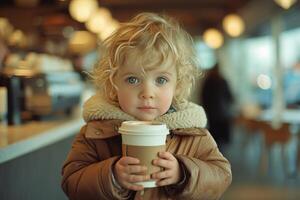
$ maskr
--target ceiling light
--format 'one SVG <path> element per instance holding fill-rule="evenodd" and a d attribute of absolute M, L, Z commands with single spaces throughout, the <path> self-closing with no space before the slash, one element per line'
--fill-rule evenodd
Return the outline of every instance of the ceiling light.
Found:
<path fill-rule="evenodd" d="M 295 4 L 297 0 L 274 0 L 278 5 L 285 9 L 289 9 L 293 4 Z"/>
<path fill-rule="evenodd" d="M 227 34 L 233 37 L 237 37 L 241 35 L 244 31 L 245 27 L 243 19 L 238 15 L 234 14 L 230 14 L 226 16 L 225 17 L 223 20 L 223 27 Z"/>
<path fill-rule="evenodd" d="M 101 7 L 102 8 L 98 8 L 94 13 L 93 12 L 90 18 L 85 24 L 88 30 L 95 33 L 100 33 L 105 27 L 109 25 L 109 24 L 112 19 L 110 11 L 108 9 Z"/>
<path fill-rule="evenodd" d="M 80 22 L 86 22 L 90 17 L 93 12 L 98 8 L 98 4 L 97 0 L 73 0 L 70 2 L 69 9 L 70 15 L 76 20 Z"/>
<path fill-rule="evenodd" d="M 216 30 L 218 29 L 211 28 L 209 29 L 208 29 L 204 32 L 203 37 L 204 42 L 210 47 L 216 49 L 222 46 L 224 41 L 223 36 L 220 31 Z"/>
<path fill-rule="evenodd" d="M 102 29 L 100 33 L 98 33 L 99 38 L 103 41 L 104 40 L 108 37 L 115 31 L 119 28 L 120 25 L 118 21 L 114 19 L 112 19 L 110 23 L 103 29 Z"/>

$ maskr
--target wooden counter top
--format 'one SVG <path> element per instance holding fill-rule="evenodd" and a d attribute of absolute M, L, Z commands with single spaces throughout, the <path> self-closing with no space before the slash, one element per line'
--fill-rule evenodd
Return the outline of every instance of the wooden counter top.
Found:
<path fill-rule="evenodd" d="M 30 122 L 22 125 L 14 126 L 0 125 L 0 163 L 2 163 L 10 160 L 38 149 L 56 142 L 75 134 L 78 133 L 81 127 L 84 123 L 82 117 L 72 117 L 70 118 L 52 121 L 46 121 Z"/>

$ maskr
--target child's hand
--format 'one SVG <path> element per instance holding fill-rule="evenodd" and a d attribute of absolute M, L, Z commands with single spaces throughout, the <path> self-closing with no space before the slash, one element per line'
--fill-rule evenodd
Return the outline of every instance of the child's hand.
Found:
<path fill-rule="evenodd" d="M 159 158 L 153 160 L 153 164 L 160 167 L 164 168 L 164 170 L 156 173 L 152 174 L 151 178 L 156 179 L 158 179 L 157 180 L 156 184 L 159 186 L 164 186 L 174 184 L 179 182 L 181 177 L 181 173 L 179 164 L 176 158 L 169 152 L 159 152 Z"/>
<path fill-rule="evenodd" d="M 120 185 L 125 188 L 131 190 L 140 191 L 138 190 L 143 190 L 143 186 L 135 184 L 135 182 L 139 182 L 148 180 L 150 179 L 150 175 L 138 175 L 138 174 L 146 171 L 148 167 L 139 165 L 139 160 L 135 158 L 131 157 L 121 157 L 121 159 L 117 161 L 114 167 L 114 173 L 115 177 Z"/>

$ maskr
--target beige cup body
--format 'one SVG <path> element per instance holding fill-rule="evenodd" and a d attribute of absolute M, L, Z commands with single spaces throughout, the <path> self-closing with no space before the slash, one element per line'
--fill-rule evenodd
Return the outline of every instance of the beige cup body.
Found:
<path fill-rule="evenodd" d="M 158 152 L 165 151 L 165 145 L 166 137 L 169 132 L 165 124 L 157 123 L 147 122 L 135 121 L 126 121 L 128 122 L 123 122 L 119 130 L 122 135 L 122 150 L 123 156 L 127 156 L 134 157 L 140 160 L 140 164 L 147 166 L 147 172 L 142 174 L 150 174 L 161 171 L 161 168 L 152 164 L 153 160 L 158 157 Z M 145 187 L 156 187 L 154 179 L 149 181 L 136 183 L 142 185 Z"/>
<path fill-rule="evenodd" d="M 134 157 L 140 160 L 140 164 L 146 166 L 147 166 L 147 172 L 143 173 L 144 174 L 150 174 L 161 171 L 161 168 L 153 165 L 152 162 L 154 159 L 158 157 L 158 152 L 163 151 L 165 151 L 165 145 L 155 146 L 139 146 L 127 145 L 123 144 L 122 146 L 123 156 L 127 156 Z"/>

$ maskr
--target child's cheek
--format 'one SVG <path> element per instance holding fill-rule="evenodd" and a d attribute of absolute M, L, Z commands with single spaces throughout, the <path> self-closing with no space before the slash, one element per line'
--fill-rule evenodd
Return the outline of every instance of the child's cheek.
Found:
<path fill-rule="evenodd" d="M 166 113 L 170 107 L 172 103 L 174 93 L 171 91 L 167 91 L 161 94 L 160 102 L 160 106 L 162 113 Z"/>

